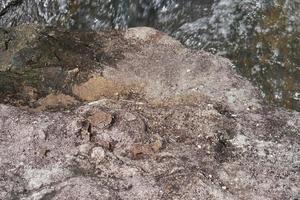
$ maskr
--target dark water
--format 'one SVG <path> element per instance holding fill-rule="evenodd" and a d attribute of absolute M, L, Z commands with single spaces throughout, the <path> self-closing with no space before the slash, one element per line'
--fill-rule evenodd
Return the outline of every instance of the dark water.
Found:
<path fill-rule="evenodd" d="M 177 38 L 190 48 L 203 49 L 229 58 L 235 63 L 237 71 L 260 87 L 266 100 L 277 105 L 300 111 L 300 0 L 0 0 L 0 26 L 14 26 L 26 22 L 33 22 L 64 26 L 71 29 L 98 30 L 105 28 L 123 28 L 135 26 L 151 26 L 163 31 Z"/>

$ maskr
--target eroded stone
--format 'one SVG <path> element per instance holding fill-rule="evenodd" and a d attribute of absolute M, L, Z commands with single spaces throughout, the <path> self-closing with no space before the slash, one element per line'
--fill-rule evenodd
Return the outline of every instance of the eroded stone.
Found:
<path fill-rule="evenodd" d="M 89 122 L 93 127 L 102 128 L 108 127 L 112 122 L 113 118 L 114 117 L 110 114 L 100 110 L 95 110 L 97 111 L 93 111 L 88 118 L 87 118 Z"/>
<path fill-rule="evenodd" d="M 253 86 L 234 72 L 229 61 L 205 52 L 190 51 L 171 42 L 161 42 L 166 39 L 164 34 L 151 30 L 147 32 L 141 30 L 141 34 L 146 36 L 147 43 L 137 39 L 124 39 L 122 34 L 106 33 L 77 33 L 52 30 L 46 31 L 46 39 L 51 45 L 44 46 L 43 52 L 49 52 L 50 58 L 42 54 L 42 62 L 32 51 L 22 50 L 17 58 L 13 71 L 0 72 L 0 119 L 0 199 L 58 199 L 62 200 L 79 198 L 84 200 L 97 199 L 221 199 L 297 199 L 299 195 L 299 176 L 296 172 L 300 148 L 300 117 L 298 112 L 290 112 L 265 105 Z M 57 105 L 63 97 L 73 103 L 74 98 L 81 103 L 74 104 L 69 112 L 54 109 L 50 113 L 48 108 L 40 112 L 29 112 L 17 106 L 35 104 L 48 96 L 45 105 Z M 87 101 L 98 100 L 87 103 L 73 92 L 73 87 L 79 87 L 87 97 Z M 57 59 L 53 53 L 61 48 L 56 39 L 71 50 L 59 53 Z M 26 64 L 20 55 L 33 55 L 32 61 L 40 60 L 39 64 L 30 62 Z M 135 52 L 130 49 L 132 45 L 136 47 Z"/>
<path fill-rule="evenodd" d="M 92 150 L 91 154 L 91 158 L 97 163 L 100 163 L 104 160 L 105 156 L 105 152 L 103 148 L 101 147 L 94 147 Z"/>
<path fill-rule="evenodd" d="M 74 97 L 68 95 L 62 94 L 50 94 L 43 98 L 38 100 L 37 103 L 38 105 L 37 110 L 42 110 L 58 108 L 65 108 L 73 106 L 79 103 Z"/>

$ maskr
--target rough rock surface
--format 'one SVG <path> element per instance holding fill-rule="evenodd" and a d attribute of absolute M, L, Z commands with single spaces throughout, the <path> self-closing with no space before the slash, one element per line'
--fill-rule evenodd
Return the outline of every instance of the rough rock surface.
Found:
<path fill-rule="evenodd" d="M 0 199 L 21 199 L 25 200 L 38 199 L 156 199 L 299 199 L 300 139 L 300 114 L 267 106 L 262 102 L 256 89 L 247 81 L 236 74 L 229 60 L 204 52 L 188 50 L 175 40 L 155 30 L 148 28 L 138 28 L 130 29 L 126 32 L 105 32 L 99 33 L 75 32 L 32 26 L 24 26 L 13 29 L 1 30 L 1 39 L 6 38 L 0 47 L 0 103 Z"/>

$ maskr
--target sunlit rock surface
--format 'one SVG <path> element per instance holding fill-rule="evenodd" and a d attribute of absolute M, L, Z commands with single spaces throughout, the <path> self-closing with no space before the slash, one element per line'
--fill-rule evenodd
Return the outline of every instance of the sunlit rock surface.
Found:
<path fill-rule="evenodd" d="M 5 38 L 9 38 L 1 49 L 0 70 L 0 199 L 55 199 L 59 200 L 70 199 L 218 199 L 299 199 L 300 114 L 268 106 L 263 103 L 258 90 L 246 80 L 235 73 L 229 60 L 201 51 L 195 51 L 184 48 L 179 42 L 162 33 L 150 28 L 136 28 L 123 32 L 112 31 L 106 32 L 77 32 L 31 25 L 3 30 Z"/>

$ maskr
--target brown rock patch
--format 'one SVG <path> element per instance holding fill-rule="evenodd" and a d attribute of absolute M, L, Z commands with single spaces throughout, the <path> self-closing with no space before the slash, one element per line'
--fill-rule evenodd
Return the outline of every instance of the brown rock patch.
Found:
<path fill-rule="evenodd" d="M 44 98 L 40 99 L 38 102 L 38 106 L 37 110 L 41 110 L 52 109 L 62 107 L 68 107 L 77 104 L 78 102 L 75 98 L 64 94 L 60 93 L 58 94 L 50 94 Z"/>
<path fill-rule="evenodd" d="M 93 127 L 104 128 L 108 126 L 112 123 L 113 117 L 112 115 L 103 111 L 99 110 L 97 111 L 96 111 L 89 116 L 88 119 L 89 122 Z"/>
<path fill-rule="evenodd" d="M 140 89 L 136 86 L 132 85 L 125 85 L 121 83 L 111 80 L 109 80 L 101 76 L 94 76 L 86 82 L 79 85 L 75 85 L 72 87 L 72 91 L 74 95 L 78 96 L 81 100 L 88 101 L 93 101 L 98 100 L 104 98 L 113 98 L 113 99 L 121 97 L 128 97 L 135 93 L 139 93 Z"/>
<path fill-rule="evenodd" d="M 146 158 L 153 157 L 155 153 L 159 151 L 162 147 L 162 141 L 158 139 L 154 142 L 150 144 L 134 144 L 131 149 L 131 155 L 133 159 L 141 159 Z"/>

